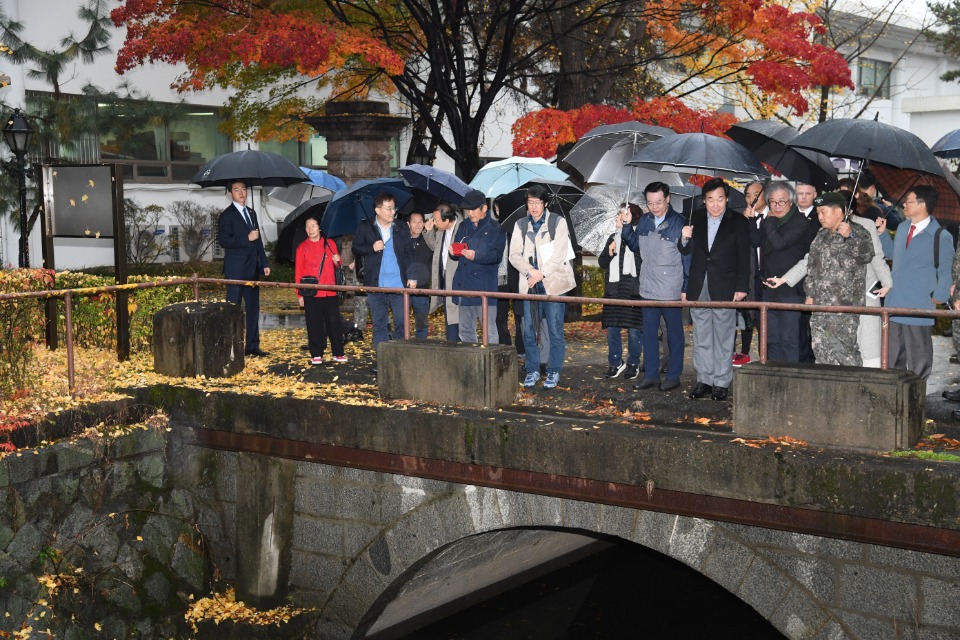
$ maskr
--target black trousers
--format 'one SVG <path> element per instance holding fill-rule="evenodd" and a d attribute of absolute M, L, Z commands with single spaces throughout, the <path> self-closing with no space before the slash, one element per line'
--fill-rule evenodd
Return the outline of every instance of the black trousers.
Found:
<path fill-rule="evenodd" d="M 339 301 L 337 296 L 319 296 L 317 297 L 304 297 L 304 308 L 309 350 L 312 357 L 322 357 L 329 337 L 332 352 L 334 356 L 344 356 L 344 351 L 342 326 L 339 308 Z"/>
<path fill-rule="evenodd" d="M 508 316 L 511 305 L 509 300 L 499 300 L 497 306 L 496 324 L 498 333 L 498 344 L 511 345 L 511 337 L 509 331 Z M 502 285 L 497 287 L 499 292 L 510 292 L 509 285 Z M 516 323 L 518 328 L 519 331 L 519 323 Z"/>

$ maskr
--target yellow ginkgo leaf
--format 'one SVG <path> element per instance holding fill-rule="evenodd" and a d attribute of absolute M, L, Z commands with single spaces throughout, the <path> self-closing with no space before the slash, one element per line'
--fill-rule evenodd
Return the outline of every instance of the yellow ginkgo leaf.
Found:
<path fill-rule="evenodd" d="M 89 198 L 89 196 L 85 194 L 81 197 L 81 201 L 84 202 L 86 202 Z"/>
<path fill-rule="evenodd" d="M 75 207 L 76 205 L 76 203 L 74 199 L 71 199 L 70 198 L 69 203 L 71 207 Z"/>
<path fill-rule="evenodd" d="M 88 183 L 90 187 L 94 187 L 95 185 L 94 180 L 90 179 L 89 181 L 88 179 Z"/>

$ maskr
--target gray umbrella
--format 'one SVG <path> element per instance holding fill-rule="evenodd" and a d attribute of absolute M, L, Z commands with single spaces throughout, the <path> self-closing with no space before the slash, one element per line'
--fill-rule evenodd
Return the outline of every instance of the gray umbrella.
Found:
<path fill-rule="evenodd" d="M 687 133 L 664 138 L 646 146 L 631 160 L 629 164 L 665 172 L 674 172 L 684 174 L 695 174 L 718 177 L 760 179 L 769 175 L 748 149 L 739 144 L 727 139 L 703 133 Z"/>
<path fill-rule="evenodd" d="M 576 169 L 584 178 L 584 183 L 605 184 L 626 184 L 640 190 L 653 181 L 662 181 L 674 187 L 682 184 L 682 178 L 674 174 L 660 175 L 654 171 L 626 164 L 647 144 L 665 137 L 676 135 L 671 129 L 633 121 L 596 127 L 581 137 L 568 154 L 564 157 L 563 161 Z"/>

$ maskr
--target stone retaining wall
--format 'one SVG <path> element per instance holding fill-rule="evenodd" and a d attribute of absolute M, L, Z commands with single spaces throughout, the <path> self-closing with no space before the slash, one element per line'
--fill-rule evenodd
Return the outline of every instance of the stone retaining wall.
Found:
<path fill-rule="evenodd" d="M 167 433 L 164 426 L 137 426 L 112 437 L 86 437 L 8 455 L 0 461 L 0 601 L 0 630 L 11 632 L 32 626 L 35 631 L 49 629 L 53 637 L 69 640 L 96 637 L 123 638 L 166 638 L 187 636 L 183 615 L 191 593 L 199 598 L 209 593 L 210 566 L 204 546 L 208 542 L 197 531 L 199 505 L 188 488 L 176 482 L 176 474 L 166 462 Z"/>

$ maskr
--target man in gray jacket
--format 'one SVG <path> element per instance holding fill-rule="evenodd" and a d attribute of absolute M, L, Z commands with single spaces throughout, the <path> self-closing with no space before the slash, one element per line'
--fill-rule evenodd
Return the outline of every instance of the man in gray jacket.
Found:
<path fill-rule="evenodd" d="M 669 186 L 661 182 L 653 182 L 646 187 L 645 196 L 649 213 L 642 216 L 635 230 L 628 225 L 623 227 L 622 240 L 632 251 L 639 253 L 642 261 L 639 277 L 639 295 L 646 300 L 679 300 L 686 289 L 690 257 L 681 255 L 678 247 L 681 231 L 685 223 L 684 218 L 670 206 Z M 644 378 L 634 389 L 645 389 L 658 386 L 662 392 L 679 388 L 684 358 L 684 335 L 682 321 L 682 309 L 678 307 L 643 307 L 643 328 Z M 660 382 L 660 358 L 658 333 L 662 316 L 665 322 L 667 343 L 669 350 L 669 360 L 665 381 Z"/>

